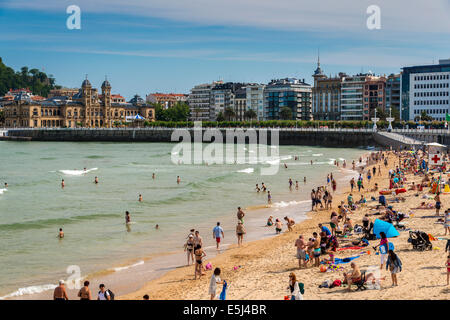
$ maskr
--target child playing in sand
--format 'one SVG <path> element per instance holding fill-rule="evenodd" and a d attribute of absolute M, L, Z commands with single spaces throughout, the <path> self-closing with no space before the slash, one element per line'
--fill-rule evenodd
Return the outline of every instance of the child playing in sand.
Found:
<path fill-rule="evenodd" d="M 266 225 L 270 227 L 271 226 L 273 225 L 273 216 L 272 215 L 270 216 L 269 217 L 267 221 L 267 224 Z"/>

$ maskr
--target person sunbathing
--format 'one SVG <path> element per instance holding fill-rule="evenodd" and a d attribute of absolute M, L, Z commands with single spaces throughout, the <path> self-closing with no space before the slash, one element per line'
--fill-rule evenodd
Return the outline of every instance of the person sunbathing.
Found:
<path fill-rule="evenodd" d="M 412 184 L 410 188 L 407 190 L 411 190 L 415 191 L 416 190 L 416 186 L 414 182 L 412 182 Z"/>
<path fill-rule="evenodd" d="M 418 207 L 414 208 L 409 208 L 412 209 L 434 209 L 434 205 L 430 203 L 422 202 Z"/>

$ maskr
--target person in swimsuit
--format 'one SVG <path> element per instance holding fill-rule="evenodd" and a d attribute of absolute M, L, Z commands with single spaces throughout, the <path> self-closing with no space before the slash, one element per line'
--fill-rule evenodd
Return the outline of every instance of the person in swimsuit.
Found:
<path fill-rule="evenodd" d="M 314 262 L 315 260 L 314 266 L 319 267 L 320 263 L 321 248 L 320 245 L 320 238 L 319 238 L 317 233 L 315 232 L 313 233 L 314 241 Z"/>
<path fill-rule="evenodd" d="M 156 176 L 155 177 L 155 173 L 152 173 L 152 179 L 154 180 Z"/>
<path fill-rule="evenodd" d="M 199 279 L 204 274 L 202 270 L 203 261 L 202 260 L 206 255 L 206 253 L 205 253 L 200 245 L 197 245 L 195 248 L 194 255 L 195 253 L 195 281 L 197 278 L 197 274 L 199 275 Z"/>
<path fill-rule="evenodd" d="M 295 188 L 297 191 L 299 189 L 299 185 L 297 180 L 296 179 Z"/>
<path fill-rule="evenodd" d="M 293 184 L 293 182 L 291 178 L 290 177 L 288 182 L 289 184 L 289 188 L 291 191 Z"/>
<path fill-rule="evenodd" d="M 304 184 L 306 184 L 306 177 L 304 177 Z"/>
<path fill-rule="evenodd" d="M 262 187 L 261 187 L 263 192 L 266 192 L 266 188 L 267 189 L 263 181 L 262 183 Z"/>
<path fill-rule="evenodd" d="M 96 176 L 94 180 L 94 183 L 97 184 L 99 183 L 98 177 Z"/>
<path fill-rule="evenodd" d="M 59 235 L 57 236 L 61 239 L 64 238 L 64 233 L 62 228 L 60 228 L 59 231 Z"/>
<path fill-rule="evenodd" d="M 277 218 L 275 221 L 275 226 L 276 234 L 280 234 L 282 230 L 282 222 Z"/>
<path fill-rule="evenodd" d="M 65 182 L 63 178 L 61 182 L 61 187 L 64 188 L 65 186 Z"/>
<path fill-rule="evenodd" d="M 435 205 L 436 211 L 436 215 L 439 216 L 440 214 L 441 203 L 440 194 L 438 191 L 434 199 L 436 201 Z"/>
<path fill-rule="evenodd" d="M 270 204 L 272 203 L 272 197 L 270 192 L 269 190 L 267 195 L 268 199 L 267 197 L 268 204 Z"/>
<path fill-rule="evenodd" d="M 243 223 L 244 223 L 243 217 L 244 219 L 245 214 L 241 208 L 241 207 L 236 208 L 238 209 L 237 214 L 237 219 Z"/>
<path fill-rule="evenodd" d="M 295 247 L 297 248 L 297 257 L 299 261 L 299 267 L 300 269 L 304 267 L 304 268 L 308 267 L 306 265 L 306 252 L 305 250 L 306 246 L 303 237 L 303 235 L 300 235 L 298 239 L 297 239 L 295 243 Z"/>
<path fill-rule="evenodd" d="M 238 223 L 236 227 L 236 233 L 238 240 L 238 244 L 239 248 L 241 246 L 243 241 L 243 237 L 246 232 L 243 224 L 242 221 L 238 221 Z"/>
<path fill-rule="evenodd" d="M 344 283 L 347 283 L 348 285 L 348 289 L 347 289 L 350 293 L 351 289 L 351 285 L 360 281 L 361 279 L 361 273 L 359 269 L 355 263 L 351 261 L 351 265 L 352 271 L 348 273 L 344 273 L 344 279 L 345 277 Z"/>
<path fill-rule="evenodd" d="M 287 222 L 288 231 L 292 231 L 292 229 L 293 231 L 292 226 L 295 225 L 295 221 L 293 219 L 286 216 L 285 215 L 284 220 L 288 221 Z"/>
<path fill-rule="evenodd" d="M 141 202 L 143 201 L 143 198 L 141 194 L 139 194 L 139 196 L 138 201 Z"/>
<path fill-rule="evenodd" d="M 194 243 L 194 247 L 201 246 L 199 247 L 203 247 L 203 241 L 201 236 L 200 235 L 198 229 L 196 232 L 195 230 Z"/>
<path fill-rule="evenodd" d="M 213 229 L 213 237 L 216 241 L 216 246 L 217 250 L 219 250 L 219 246 L 221 241 L 221 238 L 224 238 L 224 233 L 223 229 L 220 225 L 220 222 L 217 222 L 217 224 Z"/>
<path fill-rule="evenodd" d="M 336 189 L 337 185 L 336 180 L 332 179 L 332 188 L 333 192 L 336 192 Z"/>
<path fill-rule="evenodd" d="M 269 226 L 269 227 L 273 225 L 273 217 L 274 216 L 270 215 L 267 221 L 267 226 Z"/>
<path fill-rule="evenodd" d="M 78 293 L 78 297 L 80 297 L 80 300 L 91 300 L 91 293 L 89 287 L 89 281 L 84 281 L 84 286 L 80 289 Z"/>
<path fill-rule="evenodd" d="M 129 224 L 131 222 L 130 215 L 128 211 L 126 211 L 125 216 L 126 224 Z"/>
<path fill-rule="evenodd" d="M 180 184 L 181 180 L 180 176 L 177 176 L 177 184 Z"/>
<path fill-rule="evenodd" d="M 194 262 L 194 235 L 192 234 L 191 233 L 188 237 L 188 239 L 185 244 L 184 247 L 184 249 L 187 254 L 187 265 L 193 264 Z"/>
<path fill-rule="evenodd" d="M 261 189 L 259 188 L 258 184 L 256 184 L 256 188 L 255 189 L 257 193 L 259 193 Z"/>
<path fill-rule="evenodd" d="M 54 290 L 53 299 L 56 300 L 69 300 L 67 294 L 65 287 L 64 280 L 60 280 L 59 282 L 59 286 L 57 286 Z"/>

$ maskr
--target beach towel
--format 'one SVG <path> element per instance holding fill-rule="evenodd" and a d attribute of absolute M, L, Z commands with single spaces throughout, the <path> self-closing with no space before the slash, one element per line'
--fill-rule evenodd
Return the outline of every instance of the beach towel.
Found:
<path fill-rule="evenodd" d="M 350 250 L 354 250 L 361 249 L 364 247 L 356 246 L 352 246 L 354 247 L 350 247 L 338 248 L 337 251 Z"/>
<path fill-rule="evenodd" d="M 223 289 L 222 287 L 222 292 L 220 294 L 219 299 L 222 300 L 226 300 L 227 284 L 227 283 L 224 279 Z"/>
<path fill-rule="evenodd" d="M 359 258 L 360 257 L 358 254 L 358 256 L 343 258 L 345 259 L 335 258 L 335 262 L 336 266 L 338 264 L 343 264 L 348 263 L 355 259 Z"/>

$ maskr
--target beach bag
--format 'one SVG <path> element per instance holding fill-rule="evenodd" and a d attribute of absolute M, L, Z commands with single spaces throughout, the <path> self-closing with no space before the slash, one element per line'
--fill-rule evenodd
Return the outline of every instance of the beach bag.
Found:
<path fill-rule="evenodd" d="M 304 283 L 298 282 L 300 293 L 303 295 L 305 291 L 304 287 Z"/>

